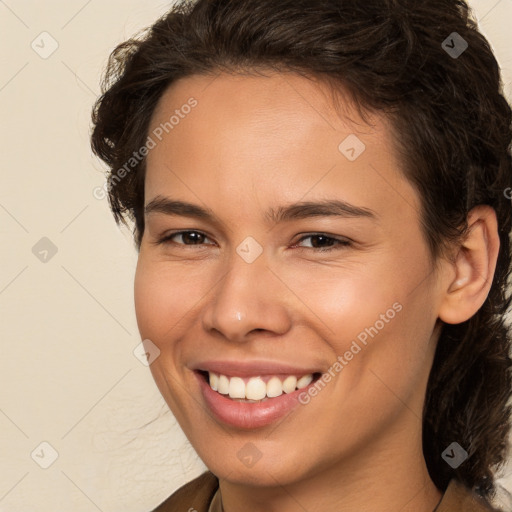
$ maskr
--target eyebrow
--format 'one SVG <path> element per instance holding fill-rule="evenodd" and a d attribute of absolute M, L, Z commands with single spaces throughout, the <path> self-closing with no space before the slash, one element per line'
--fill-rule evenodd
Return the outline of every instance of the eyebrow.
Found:
<path fill-rule="evenodd" d="M 294 203 L 276 208 L 271 208 L 266 212 L 265 217 L 269 223 L 275 223 L 317 217 L 367 218 L 376 220 L 378 216 L 374 211 L 368 208 L 356 206 L 341 200 L 327 199 L 318 201 L 303 201 Z M 153 213 L 160 213 L 168 215 L 181 216 L 185 216 L 220 223 L 217 217 L 211 209 L 183 201 L 175 200 L 165 197 L 157 196 L 148 203 L 144 210 L 146 215 Z"/>
<path fill-rule="evenodd" d="M 377 215 L 374 211 L 368 208 L 356 206 L 341 200 L 328 199 L 314 202 L 308 201 L 299 202 L 269 210 L 266 214 L 266 218 L 271 222 L 279 223 L 278 222 L 309 218 L 314 217 L 339 217 L 350 218 L 359 217 L 376 219 Z"/>

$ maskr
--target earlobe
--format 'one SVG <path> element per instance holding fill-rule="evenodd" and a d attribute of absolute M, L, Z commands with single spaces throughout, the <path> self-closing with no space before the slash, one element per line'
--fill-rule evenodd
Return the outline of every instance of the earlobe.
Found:
<path fill-rule="evenodd" d="M 451 272 L 450 280 L 444 286 L 445 290 L 439 312 L 439 318 L 446 323 L 453 324 L 461 323 L 472 317 L 480 308 L 487 298 L 493 280 L 500 244 L 495 210 L 488 205 L 478 205 L 468 213 L 468 232 L 460 246 L 452 265 L 455 272 Z"/>

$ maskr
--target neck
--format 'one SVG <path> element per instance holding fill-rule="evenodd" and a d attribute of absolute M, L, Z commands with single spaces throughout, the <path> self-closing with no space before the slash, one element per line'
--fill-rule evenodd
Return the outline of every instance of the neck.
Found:
<path fill-rule="evenodd" d="M 387 431 L 366 444 L 364 449 L 355 451 L 341 461 L 310 473 L 297 481 L 282 484 L 272 474 L 272 468 L 266 468 L 276 486 L 266 487 L 230 482 L 226 480 L 220 480 L 220 489 L 224 512 L 236 512 L 240 510 L 250 510 L 254 512 L 295 512 L 302 509 L 311 512 L 395 512 L 433 512 L 443 495 L 430 478 L 422 452 L 421 424 L 418 429 L 418 418 L 409 412 L 403 425 L 393 424 Z M 395 434 L 390 435 L 389 429 Z"/>

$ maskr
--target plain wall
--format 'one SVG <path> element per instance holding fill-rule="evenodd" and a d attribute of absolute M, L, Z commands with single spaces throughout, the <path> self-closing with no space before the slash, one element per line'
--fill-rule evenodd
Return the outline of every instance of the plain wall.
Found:
<path fill-rule="evenodd" d="M 151 0 L 87 0 L 59 1 L 9 0 L 0 3 L 0 100 L 2 148 L 0 152 L 0 345 L 0 512 L 100 511 L 144 512 L 151 508 L 204 469 L 163 402 L 148 370 L 132 353 L 140 342 L 133 308 L 133 281 L 136 253 L 128 231 L 121 231 L 114 223 L 105 200 L 95 199 L 92 190 L 104 184 L 103 167 L 91 154 L 89 143 L 91 105 L 99 93 L 100 78 L 109 53 L 114 46 L 149 24 L 168 9 L 170 4 Z M 501 65 L 509 97 L 512 92 L 512 47 L 510 33 L 512 22 L 512 0 L 479 0 L 472 2 L 484 33 L 489 37 Z M 57 43 L 59 48 L 48 58 L 41 58 Z M 58 456 L 46 470 L 40 466 L 52 462 L 52 446 Z M 512 476 L 502 482 L 512 490 Z"/>

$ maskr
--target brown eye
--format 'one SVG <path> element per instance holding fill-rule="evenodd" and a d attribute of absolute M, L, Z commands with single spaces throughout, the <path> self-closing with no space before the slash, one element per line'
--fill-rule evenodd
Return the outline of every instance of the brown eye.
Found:
<path fill-rule="evenodd" d="M 181 238 L 184 244 L 188 245 L 193 244 L 199 244 L 203 242 L 206 237 L 201 233 L 190 231 L 188 232 L 184 232 L 177 235 L 182 237 Z"/>
<path fill-rule="evenodd" d="M 190 231 L 181 231 L 169 234 L 164 237 L 158 242 L 163 244 L 168 243 L 172 243 L 178 245 L 200 245 L 204 243 L 208 238 L 205 234 L 198 231 L 188 230 Z"/>
<path fill-rule="evenodd" d="M 351 244 L 349 241 L 332 237 L 321 233 L 317 234 L 312 234 L 304 236 L 300 239 L 297 245 L 301 242 L 305 240 L 310 239 L 310 245 L 304 245 L 298 247 L 317 249 L 326 251 L 336 249 L 340 249 Z"/>

